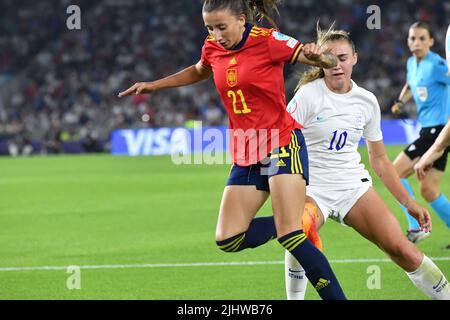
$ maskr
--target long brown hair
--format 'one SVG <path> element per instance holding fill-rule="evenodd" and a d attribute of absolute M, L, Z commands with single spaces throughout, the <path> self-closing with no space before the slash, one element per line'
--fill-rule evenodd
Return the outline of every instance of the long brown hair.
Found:
<path fill-rule="evenodd" d="M 218 10 L 229 9 L 234 16 L 239 16 L 243 13 L 246 17 L 248 22 L 256 25 L 264 19 L 268 21 L 273 27 L 277 27 L 272 14 L 274 11 L 278 13 L 277 5 L 280 3 L 280 0 L 205 0 L 203 6 L 203 12 L 212 12 Z"/>
<path fill-rule="evenodd" d="M 317 24 L 317 39 L 316 44 L 320 46 L 324 45 L 327 41 L 336 41 L 343 40 L 348 42 L 352 48 L 353 53 L 356 53 L 356 49 L 355 45 L 348 32 L 341 30 L 334 30 L 332 25 L 328 31 L 321 30 L 319 24 Z M 296 91 L 301 87 L 320 78 L 324 78 L 325 74 L 323 69 L 318 67 L 311 67 L 307 71 L 300 75 L 300 79 L 298 84 L 295 90 Z"/>

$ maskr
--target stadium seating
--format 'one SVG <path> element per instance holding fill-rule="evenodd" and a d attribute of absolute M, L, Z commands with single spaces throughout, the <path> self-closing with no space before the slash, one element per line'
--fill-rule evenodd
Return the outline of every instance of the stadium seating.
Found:
<path fill-rule="evenodd" d="M 0 142 L 0 153 L 7 153 L 9 144 L 34 143 L 34 152 L 61 152 L 66 149 L 49 147 L 70 141 L 83 141 L 97 146 L 88 150 L 100 151 L 99 142 L 108 141 L 112 130 L 120 128 L 133 128 L 179 126 L 192 119 L 201 120 L 207 125 L 226 125 L 227 118 L 212 81 L 193 86 L 156 93 L 151 97 L 136 97 L 128 99 L 117 99 L 117 93 L 137 81 L 144 81 L 166 76 L 198 61 L 206 32 L 201 19 L 201 1 L 125 0 L 88 0 L 48 2 L 2 0 L 0 4 Z M 397 96 L 405 79 L 405 63 L 409 54 L 406 44 L 407 29 L 413 21 L 420 19 L 430 22 L 435 31 L 436 43 L 434 50 L 443 55 L 443 41 L 450 11 L 450 3 L 444 0 L 422 1 L 417 0 L 399 1 L 379 1 L 382 14 L 382 30 L 368 30 L 366 26 L 368 1 L 362 1 L 357 4 L 347 0 L 325 0 L 318 2 L 311 1 L 285 1 L 280 10 L 281 19 L 276 19 L 280 29 L 306 43 L 314 39 L 316 22 L 319 18 L 324 29 L 336 20 L 336 27 L 349 31 L 356 43 L 360 59 L 354 78 L 358 83 L 376 94 L 387 118 L 392 100 Z M 80 5 L 82 16 L 81 30 L 67 30 L 66 25 L 66 7 L 74 3 Z M 288 69 L 287 98 L 291 97 L 296 83 L 295 72 L 304 68 Z"/>

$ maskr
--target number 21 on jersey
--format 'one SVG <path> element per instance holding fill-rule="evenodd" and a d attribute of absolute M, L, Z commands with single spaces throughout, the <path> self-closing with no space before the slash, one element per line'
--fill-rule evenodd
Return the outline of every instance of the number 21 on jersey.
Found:
<path fill-rule="evenodd" d="M 227 96 L 232 99 L 233 110 L 235 114 L 247 114 L 251 112 L 251 110 L 248 106 L 245 100 L 242 90 L 237 90 L 236 92 L 232 90 L 227 91 Z M 237 103 L 237 99 L 239 95 L 239 97 L 243 108 L 242 109 L 238 109 Z"/>

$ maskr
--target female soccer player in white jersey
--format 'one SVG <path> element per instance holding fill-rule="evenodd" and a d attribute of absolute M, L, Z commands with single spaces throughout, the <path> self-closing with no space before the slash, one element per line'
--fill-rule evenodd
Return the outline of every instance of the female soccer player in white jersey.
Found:
<path fill-rule="evenodd" d="M 295 119 L 304 125 L 304 133 L 310 161 L 310 181 L 307 190 L 307 209 L 316 208 L 318 214 L 316 227 L 320 228 L 329 217 L 353 228 L 364 237 L 374 243 L 405 271 L 407 275 L 419 289 L 430 297 L 436 299 L 450 299 L 450 285 L 438 267 L 404 236 L 398 222 L 390 210 L 373 188 L 371 178 L 362 163 L 357 149 L 361 138 L 365 138 L 367 144 L 371 166 L 395 198 L 407 208 L 410 214 L 418 220 L 422 229 L 426 231 L 431 231 L 431 223 L 428 211 L 417 204 L 404 188 L 394 167 L 386 155 L 380 127 L 380 108 L 376 98 L 372 93 L 358 86 L 351 78 L 353 66 L 358 62 L 354 44 L 346 32 L 330 30 L 326 34 L 318 30 L 318 44 L 325 46 L 338 57 L 339 62 L 337 67 L 330 69 L 313 68 L 301 78 L 298 91 L 288 106 L 288 110 Z M 290 253 L 286 250 L 286 286 L 288 299 L 304 299 L 307 279 L 302 273 L 303 268 Z"/>

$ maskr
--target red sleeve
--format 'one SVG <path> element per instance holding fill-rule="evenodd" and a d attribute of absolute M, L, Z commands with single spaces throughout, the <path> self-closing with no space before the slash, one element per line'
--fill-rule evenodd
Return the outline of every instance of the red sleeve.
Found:
<path fill-rule="evenodd" d="M 283 34 L 276 30 L 272 30 L 271 34 L 268 39 L 268 43 L 270 55 L 273 62 L 288 62 L 291 64 L 295 64 L 300 54 L 304 45 L 294 38 Z"/>
<path fill-rule="evenodd" d="M 202 48 L 201 57 L 201 64 L 206 67 L 211 68 L 211 64 L 208 59 L 206 49 L 208 45 L 208 39 L 207 39 L 204 44 Z"/>

